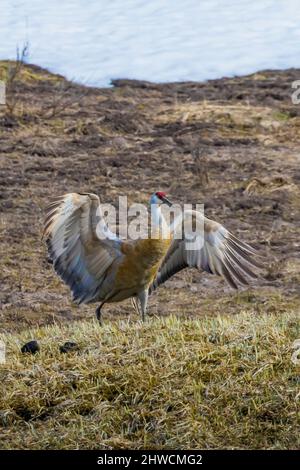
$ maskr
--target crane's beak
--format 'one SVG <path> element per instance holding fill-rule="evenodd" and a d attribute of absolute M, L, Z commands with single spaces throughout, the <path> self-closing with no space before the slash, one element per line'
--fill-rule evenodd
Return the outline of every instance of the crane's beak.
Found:
<path fill-rule="evenodd" d="M 172 202 L 166 197 L 165 196 L 160 199 L 164 202 L 162 203 L 166 203 L 170 208 L 172 206 Z"/>

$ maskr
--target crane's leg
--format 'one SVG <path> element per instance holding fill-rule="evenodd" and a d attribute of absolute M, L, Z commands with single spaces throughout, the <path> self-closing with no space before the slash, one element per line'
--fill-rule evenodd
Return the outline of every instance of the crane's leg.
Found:
<path fill-rule="evenodd" d="M 96 313 L 96 317 L 100 325 L 101 327 L 102 325 L 102 311 L 101 313 L 102 306 L 103 306 L 105 302 L 103 302 L 96 308 L 95 315 Z"/>
<path fill-rule="evenodd" d="M 145 317 L 147 309 L 148 297 L 148 289 L 146 289 L 138 294 L 138 298 L 140 302 L 140 309 L 142 320 L 143 321 L 145 321 Z"/>
<path fill-rule="evenodd" d="M 131 302 L 133 306 L 133 307 L 138 315 L 142 314 L 141 313 L 140 310 L 140 306 L 138 300 L 138 298 L 137 297 L 133 297 L 131 298 Z"/>

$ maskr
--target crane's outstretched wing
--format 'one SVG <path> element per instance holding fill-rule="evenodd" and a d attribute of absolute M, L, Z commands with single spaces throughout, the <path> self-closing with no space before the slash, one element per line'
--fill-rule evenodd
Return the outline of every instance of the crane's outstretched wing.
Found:
<path fill-rule="evenodd" d="M 99 197 L 94 194 L 88 193 L 81 194 L 75 193 L 69 193 L 53 200 L 47 209 L 43 236 L 46 240 L 50 257 L 56 271 L 59 275 L 70 288 L 73 294 L 73 299 L 78 303 L 87 303 L 98 297 L 102 285 L 112 264 L 118 257 L 122 256 L 121 249 L 122 242 L 106 226 L 101 210 Z"/>
<path fill-rule="evenodd" d="M 203 216 L 200 212 L 194 211 L 186 211 L 183 221 L 180 221 L 183 236 L 179 239 L 174 238 L 165 257 L 164 257 L 157 275 L 149 289 L 150 293 L 175 274 L 185 268 L 192 267 L 223 277 L 232 288 L 238 288 L 238 284 L 247 285 L 247 278 L 255 278 L 258 276 L 252 271 L 253 267 L 262 268 L 255 258 L 257 254 L 256 250 L 238 239 L 232 234 L 222 225 Z M 191 230 L 185 228 L 184 222 L 188 216 L 192 218 L 192 225 L 198 225 L 203 228 L 194 234 Z"/>

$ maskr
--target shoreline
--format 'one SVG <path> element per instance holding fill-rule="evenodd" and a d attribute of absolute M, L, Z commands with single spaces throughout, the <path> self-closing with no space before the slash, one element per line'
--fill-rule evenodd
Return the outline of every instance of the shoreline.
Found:
<path fill-rule="evenodd" d="M 27 61 L 23 64 L 38 71 L 46 73 L 50 75 L 58 77 L 67 82 L 72 83 L 75 85 L 95 89 L 109 89 L 115 86 L 114 83 L 123 83 L 125 82 L 135 84 L 141 84 L 157 86 L 172 85 L 197 84 L 207 84 L 210 82 L 216 82 L 239 79 L 256 76 L 257 75 L 264 75 L 290 73 L 294 74 L 296 71 L 300 81 L 300 67 L 270 68 L 257 69 L 248 73 L 239 73 L 220 76 L 214 78 L 210 78 L 195 80 L 189 79 L 185 80 L 155 81 L 155 80 L 132 77 L 113 77 L 109 78 L 110 83 L 107 85 L 103 85 L 95 83 L 89 83 L 87 79 L 81 81 L 80 79 L 72 78 L 68 78 L 68 76 L 58 71 L 52 70 L 51 67 L 44 67 L 33 62 Z M 17 61 L 14 59 L 0 59 L 0 64 L 7 63 L 13 64 Z"/>

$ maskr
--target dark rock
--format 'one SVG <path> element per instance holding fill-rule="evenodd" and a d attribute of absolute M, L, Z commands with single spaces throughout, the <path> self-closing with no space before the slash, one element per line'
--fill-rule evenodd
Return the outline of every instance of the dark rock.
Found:
<path fill-rule="evenodd" d="M 61 353 L 66 353 L 80 350 L 77 344 L 78 343 L 68 341 L 64 343 L 65 344 L 59 347 Z"/>
<path fill-rule="evenodd" d="M 32 340 L 23 345 L 21 349 L 21 352 L 24 353 L 36 354 L 40 349 L 39 345 L 36 340 Z"/>

